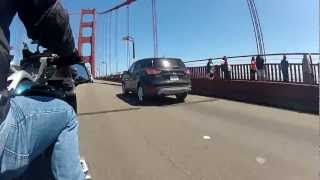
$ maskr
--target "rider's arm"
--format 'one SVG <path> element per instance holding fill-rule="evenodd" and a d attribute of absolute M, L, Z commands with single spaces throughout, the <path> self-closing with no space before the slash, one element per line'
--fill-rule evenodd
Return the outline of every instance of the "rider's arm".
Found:
<path fill-rule="evenodd" d="M 19 0 L 18 9 L 18 14 L 20 18 L 23 22 L 27 30 L 28 35 L 31 39 L 39 41 L 40 45 L 45 47 L 57 54 L 63 56 L 67 56 L 72 54 L 75 47 L 71 29 L 69 22 L 69 17 L 67 13 L 59 2 L 55 0 Z"/>

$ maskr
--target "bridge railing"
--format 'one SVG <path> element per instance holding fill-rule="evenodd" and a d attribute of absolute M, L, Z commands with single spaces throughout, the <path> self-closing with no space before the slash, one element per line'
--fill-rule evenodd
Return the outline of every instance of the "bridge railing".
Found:
<path fill-rule="evenodd" d="M 305 53 L 285 53 L 281 54 L 272 54 L 266 55 L 268 61 L 273 63 L 265 63 L 265 81 L 282 82 L 284 81 L 282 72 L 280 66 L 280 62 L 282 58 L 282 55 L 287 55 L 289 63 L 289 69 L 288 67 L 289 75 L 289 82 L 294 83 L 304 83 L 303 78 L 302 63 L 296 63 L 302 61 L 302 57 Z M 228 57 L 230 68 L 231 80 L 250 80 L 250 58 L 257 55 L 249 55 L 247 56 L 240 56 Z M 204 60 L 200 60 L 190 61 L 185 62 L 189 68 L 191 72 L 191 77 L 194 79 L 199 79 L 208 78 L 212 80 L 219 79 L 225 79 L 224 73 L 221 68 L 221 64 L 216 64 L 216 68 L 218 77 L 213 78 L 209 78 L 206 71 L 206 65 L 204 65 L 208 62 L 208 58 Z M 318 53 L 309 54 L 309 58 L 311 58 L 313 63 L 312 66 L 313 84 L 319 84 L 319 62 L 316 62 L 320 54 Z M 214 61 L 220 62 L 222 58 L 215 58 Z M 257 72 L 255 75 L 255 79 L 257 79 Z"/>
<path fill-rule="evenodd" d="M 250 64 L 236 64 L 234 65 L 230 65 L 231 67 L 230 71 L 232 80 L 250 80 Z M 283 75 L 280 68 L 280 64 L 272 63 L 265 65 L 265 80 L 268 81 L 282 82 L 283 80 Z M 302 64 L 295 63 L 291 63 L 290 65 L 289 63 L 289 82 L 296 83 L 303 83 L 303 79 Z M 208 78 L 208 76 L 206 70 L 206 66 L 200 66 L 198 67 L 189 67 L 189 68 L 191 72 L 191 76 L 193 79 L 197 79 Z M 316 63 L 312 65 L 313 73 L 314 84 L 319 84 L 319 67 Z M 224 73 L 221 69 L 218 69 L 219 77 L 221 77 L 216 79 L 226 79 L 223 77 L 225 77 Z M 256 73 L 256 78 L 254 79 L 257 79 L 257 75 Z M 214 80 L 214 78 L 211 79 Z"/>

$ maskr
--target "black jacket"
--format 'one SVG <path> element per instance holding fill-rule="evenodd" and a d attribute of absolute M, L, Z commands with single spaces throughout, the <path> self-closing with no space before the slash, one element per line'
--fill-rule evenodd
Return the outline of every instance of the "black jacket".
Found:
<path fill-rule="evenodd" d="M 282 60 L 280 64 L 281 69 L 283 72 L 287 72 L 289 67 L 289 64 L 287 60 Z"/>
<path fill-rule="evenodd" d="M 70 55 L 74 50 L 74 41 L 69 23 L 68 15 L 59 2 L 55 0 L 0 0 L 0 122 L 5 116 L 9 108 L 9 99 L 8 94 L 6 91 L 6 81 L 9 70 L 9 50 L 10 34 L 9 27 L 12 21 L 13 17 L 17 14 L 22 21 L 26 28 L 28 35 L 31 39 L 39 41 L 40 44 L 59 55 Z"/>
<path fill-rule="evenodd" d="M 259 56 L 256 58 L 256 66 L 258 70 L 262 70 L 265 69 L 265 63 L 264 65 L 265 62 L 263 57 Z"/>

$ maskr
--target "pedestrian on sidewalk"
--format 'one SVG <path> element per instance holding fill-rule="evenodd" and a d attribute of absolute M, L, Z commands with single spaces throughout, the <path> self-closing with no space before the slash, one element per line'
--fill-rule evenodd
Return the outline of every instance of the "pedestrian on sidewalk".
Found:
<path fill-rule="evenodd" d="M 214 77 L 214 69 L 212 59 L 209 59 L 206 67 L 206 73 L 208 78 L 210 79 Z"/>
<path fill-rule="evenodd" d="M 256 62 L 256 61 L 255 57 L 252 57 L 250 67 L 250 80 L 256 80 L 256 77 L 255 77 L 257 69 Z"/>
<path fill-rule="evenodd" d="M 289 82 L 289 75 L 288 71 L 289 67 L 289 63 L 288 63 L 286 55 L 284 55 L 282 60 L 280 64 L 280 68 L 282 72 L 283 76 L 283 81 L 285 82 Z"/>
<path fill-rule="evenodd" d="M 257 71 L 258 81 L 262 81 L 265 80 L 265 63 L 264 58 L 260 55 L 258 55 L 256 59 L 256 63 Z"/>
<path fill-rule="evenodd" d="M 306 53 L 303 57 L 302 64 L 303 78 L 303 82 L 307 84 L 312 84 L 313 82 L 313 77 L 311 68 L 311 64 L 309 58 L 308 58 Z"/>
<path fill-rule="evenodd" d="M 222 64 L 221 66 L 224 73 L 224 79 L 227 80 L 231 80 L 230 71 L 230 70 L 227 57 L 225 56 L 224 55 Z"/>

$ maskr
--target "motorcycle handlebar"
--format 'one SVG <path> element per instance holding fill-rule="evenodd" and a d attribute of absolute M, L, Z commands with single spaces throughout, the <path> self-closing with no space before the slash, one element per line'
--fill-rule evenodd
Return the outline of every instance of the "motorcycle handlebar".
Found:
<path fill-rule="evenodd" d="M 46 60 L 48 65 L 67 66 L 70 66 L 76 64 L 81 63 L 81 62 L 80 58 L 64 57 L 60 57 L 56 55 L 51 55 L 53 56 L 46 57 L 42 57 L 41 56 L 40 61 L 42 60 Z"/>

